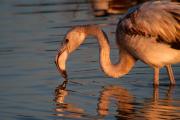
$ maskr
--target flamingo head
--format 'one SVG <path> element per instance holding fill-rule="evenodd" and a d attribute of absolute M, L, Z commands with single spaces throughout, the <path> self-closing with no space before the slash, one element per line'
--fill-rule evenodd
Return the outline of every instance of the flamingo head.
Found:
<path fill-rule="evenodd" d="M 57 68 L 61 74 L 65 79 L 67 79 L 66 66 L 66 62 L 69 54 L 73 52 L 73 51 L 77 49 L 84 40 L 86 36 L 85 32 L 84 27 L 80 26 L 75 26 L 77 27 L 73 27 L 66 35 L 63 42 L 62 43 L 61 47 L 57 55 L 56 54 L 55 63 L 57 67 Z"/>

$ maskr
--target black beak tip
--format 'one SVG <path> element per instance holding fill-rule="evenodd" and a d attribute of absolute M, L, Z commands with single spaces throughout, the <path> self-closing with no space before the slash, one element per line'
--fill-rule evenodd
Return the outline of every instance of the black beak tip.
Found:
<path fill-rule="evenodd" d="M 64 78 L 67 79 L 68 77 L 66 70 L 62 70 L 61 73 Z"/>

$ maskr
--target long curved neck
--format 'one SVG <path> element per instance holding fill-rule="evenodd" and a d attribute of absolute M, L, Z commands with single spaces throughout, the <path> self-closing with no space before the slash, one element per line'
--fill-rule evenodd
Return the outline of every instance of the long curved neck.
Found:
<path fill-rule="evenodd" d="M 110 57 L 110 48 L 108 39 L 103 31 L 97 26 L 87 26 L 85 29 L 86 35 L 92 35 L 96 37 L 98 41 L 100 48 L 100 64 L 102 69 L 108 76 L 116 78 L 120 77 L 128 73 L 134 65 L 136 61 L 133 56 L 130 55 L 126 50 L 121 48 L 118 63 L 114 64 L 112 64 Z"/>

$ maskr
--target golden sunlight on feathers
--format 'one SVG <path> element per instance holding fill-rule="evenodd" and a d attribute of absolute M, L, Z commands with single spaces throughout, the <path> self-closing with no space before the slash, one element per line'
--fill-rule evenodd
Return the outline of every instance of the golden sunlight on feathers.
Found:
<path fill-rule="evenodd" d="M 161 1 L 150 1 L 134 7 L 129 9 L 128 13 L 123 16 L 119 21 L 117 25 L 116 34 L 116 42 L 118 46 L 119 52 L 119 61 L 115 64 L 112 63 L 110 57 L 110 47 L 109 42 L 107 36 L 103 30 L 99 26 L 95 25 L 88 25 L 76 26 L 71 29 L 67 34 L 65 38 L 65 42 L 64 46 L 60 49 L 61 52 L 56 59 L 56 63 L 58 68 L 60 72 L 64 74 L 66 61 L 68 54 L 77 49 L 83 42 L 88 36 L 94 36 L 97 40 L 99 44 L 100 50 L 100 63 L 101 67 L 105 74 L 109 76 L 114 78 L 121 77 L 129 72 L 135 64 L 137 60 L 141 60 L 143 62 L 147 64 L 154 69 L 154 84 L 159 86 L 159 72 L 160 68 L 166 66 L 170 80 L 170 84 L 175 84 L 174 76 L 172 71 L 171 64 L 180 63 L 180 35 L 179 31 L 180 25 L 179 26 L 180 17 L 179 19 L 180 11 L 180 4 L 175 2 Z"/>

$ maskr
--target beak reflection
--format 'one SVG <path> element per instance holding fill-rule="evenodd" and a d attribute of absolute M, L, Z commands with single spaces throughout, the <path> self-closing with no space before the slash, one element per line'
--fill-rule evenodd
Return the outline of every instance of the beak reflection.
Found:
<path fill-rule="evenodd" d="M 56 87 L 55 92 L 55 96 L 54 100 L 56 104 L 56 108 L 55 109 L 56 113 L 55 115 L 59 117 L 62 117 L 66 119 L 66 118 L 69 119 L 67 118 L 72 119 L 81 119 L 83 118 L 85 114 L 85 110 L 71 103 L 69 103 L 65 100 L 68 99 L 65 97 L 69 96 L 69 92 L 66 88 L 66 87 L 68 83 L 65 79 L 65 81 L 63 83 Z"/>

